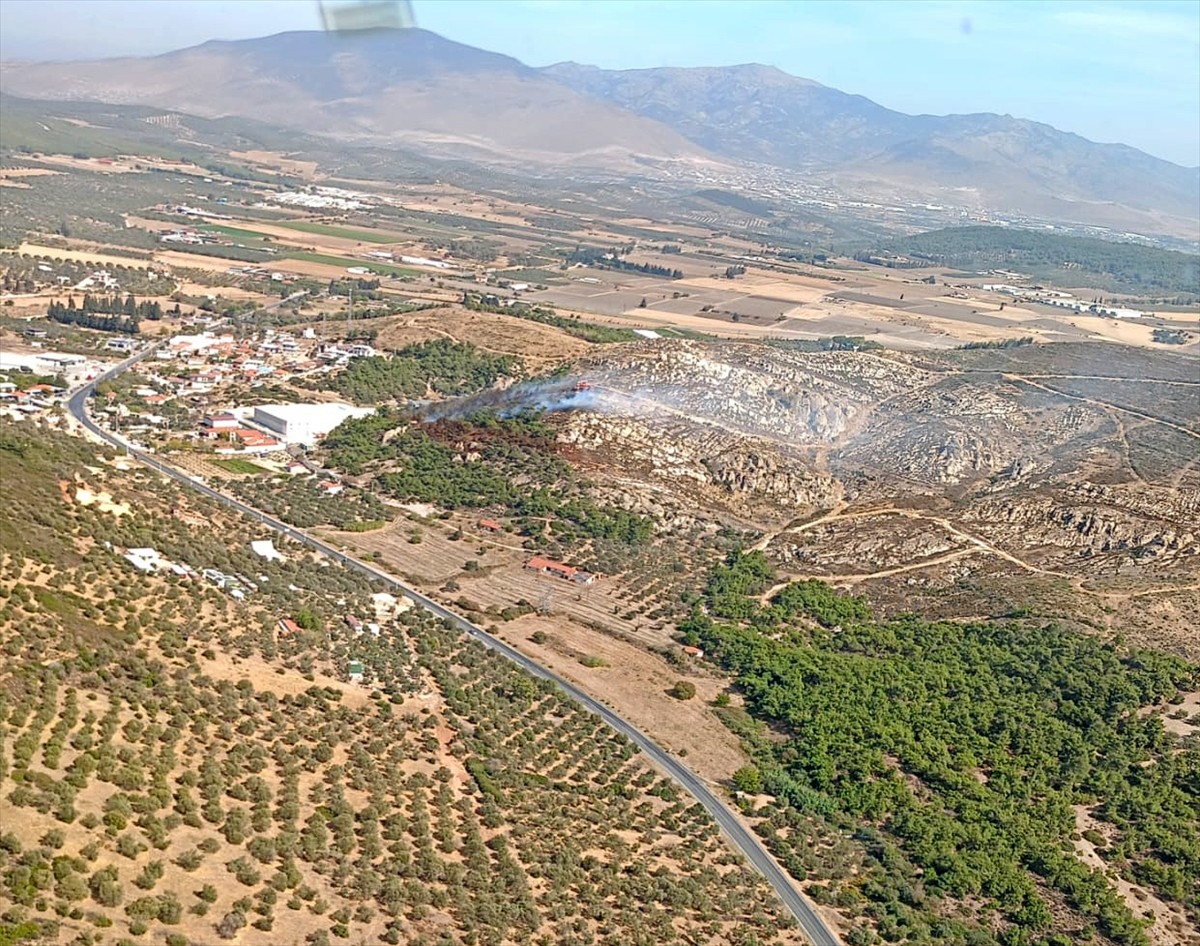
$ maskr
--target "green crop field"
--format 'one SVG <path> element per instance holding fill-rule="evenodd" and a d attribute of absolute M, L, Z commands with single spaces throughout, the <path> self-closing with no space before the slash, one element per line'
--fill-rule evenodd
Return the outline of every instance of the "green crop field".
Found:
<path fill-rule="evenodd" d="M 271 239 L 268 235 L 255 231 L 217 224 L 205 224 L 199 228 L 206 232 L 218 234 L 235 238 L 260 242 L 266 241 Z"/>
<path fill-rule="evenodd" d="M 420 275 L 419 271 L 412 269 L 379 262 L 307 252 L 288 252 L 286 258 L 301 260 L 348 268 L 353 267 L 363 267 L 368 268 L 374 273 L 395 276 L 411 276 Z"/>
<path fill-rule="evenodd" d="M 391 233 L 381 233 L 355 229 L 344 228 L 325 224 L 303 221 L 278 222 L 278 226 L 307 233 L 380 244 L 396 243 L 405 239 L 402 235 Z"/>
<path fill-rule="evenodd" d="M 239 474 L 257 474 L 269 472 L 266 468 L 242 458 L 224 458 L 207 461 L 212 465 L 230 473 Z"/>

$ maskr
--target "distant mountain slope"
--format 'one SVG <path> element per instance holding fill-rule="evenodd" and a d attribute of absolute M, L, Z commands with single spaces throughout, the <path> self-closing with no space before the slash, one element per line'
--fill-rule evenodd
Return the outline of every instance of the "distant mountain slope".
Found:
<path fill-rule="evenodd" d="M 362 139 L 390 138 L 403 143 L 429 143 L 512 155 L 513 150 L 557 158 L 600 152 L 626 152 L 662 158 L 698 158 L 704 151 L 669 128 L 602 101 L 582 95 L 511 58 L 455 43 L 427 31 L 409 30 L 356 34 L 348 38 L 319 32 L 291 32 L 258 39 L 212 42 L 150 58 L 54 64 L 5 64 L 2 75 L 5 93 L 34 98 L 156 105 L 206 117 L 236 115 L 322 134 Z"/>
<path fill-rule="evenodd" d="M 465 46 L 421 30 L 338 35 L 297 31 L 258 39 L 212 42 L 150 58 L 50 64 L 0 64 L 4 92 L 33 98 L 152 105 L 206 117 L 239 116 L 331 137 L 343 144 L 366 142 L 437 150 L 481 161 L 523 167 L 561 167 L 568 161 L 622 171 L 664 161 L 748 161 L 817 174 L 846 192 L 899 200 L 922 197 L 957 207 L 1011 211 L 1049 219 L 1176 235 L 1194 241 L 1200 228 L 1200 168 L 1183 168 L 1122 145 L 1101 145 L 1035 122 L 994 115 L 911 116 L 763 65 L 611 71 L 568 63 L 534 70 L 509 57 Z"/>
<path fill-rule="evenodd" d="M 900 184 L 931 194 L 954 189 L 963 203 L 1069 217 L 1071 212 L 1104 222 L 1104 204 L 1115 204 L 1150 217 L 1159 215 L 1195 221 L 1200 215 L 1200 168 L 1184 168 L 1123 145 L 1098 144 L 1044 124 L 992 114 L 912 116 L 887 109 L 871 101 L 757 64 L 719 68 L 672 68 L 611 71 L 564 62 L 544 70 L 568 86 L 666 124 L 715 154 L 785 167 L 833 172 L 847 182 Z"/>

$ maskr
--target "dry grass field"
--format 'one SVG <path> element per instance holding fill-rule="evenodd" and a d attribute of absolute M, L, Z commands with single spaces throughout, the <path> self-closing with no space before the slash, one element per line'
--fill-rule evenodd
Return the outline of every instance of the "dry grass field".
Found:
<path fill-rule="evenodd" d="M 416 312 L 406 315 L 377 320 L 371 324 L 379 327 L 377 343 L 382 348 L 399 349 L 408 344 L 440 337 L 472 344 L 489 353 L 519 356 L 532 369 L 546 368 L 581 356 L 593 347 L 583 340 L 575 338 L 556 328 L 514 318 L 506 315 L 471 311 L 456 306 Z"/>

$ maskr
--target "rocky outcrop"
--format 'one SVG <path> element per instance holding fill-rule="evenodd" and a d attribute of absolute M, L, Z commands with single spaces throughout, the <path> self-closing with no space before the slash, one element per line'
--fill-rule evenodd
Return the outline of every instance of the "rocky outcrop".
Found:
<path fill-rule="evenodd" d="M 702 491 L 707 499 L 739 508 L 762 503 L 781 509 L 795 510 L 830 505 L 840 494 L 840 486 L 832 476 L 811 470 L 799 458 L 785 454 L 776 443 L 736 436 L 722 429 L 702 424 L 690 424 L 678 417 L 644 419 L 579 412 L 568 415 L 559 432 L 559 441 L 585 450 L 615 473 L 627 475 L 639 474 L 651 482 Z"/>
<path fill-rule="evenodd" d="M 1138 559 L 1200 554 L 1200 531 L 1195 527 L 1197 497 L 1172 495 L 1166 491 L 1143 488 L 1143 495 L 1137 504 L 1125 504 L 1129 491 L 1087 483 L 1072 485 L 1055 497 L 1012 497 L 985 500 L 972 506 L 966 515 L 965 520 L 1001 528 L 1005 534 L 1026 548 L 1044 547 L 1083 550 L 1099 553 L 1126 552 Z"/>

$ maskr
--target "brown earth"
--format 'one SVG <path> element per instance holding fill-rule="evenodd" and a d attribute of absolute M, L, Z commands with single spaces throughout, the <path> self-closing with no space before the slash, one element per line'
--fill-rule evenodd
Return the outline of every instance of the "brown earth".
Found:
<path fill-rule="evenodd" d="M 396 349 L 408 344 L 438 337 L 469 343 L 490 352 L 521 357 L 531 367 L 540 367 L 578 358 L 595 347 L 589 343 L 573 337 L 554 327 L 500 314 L 470 311 L 456 306 L 375 320 L 371 324 L 379 327 L 378 347 Z"/>

